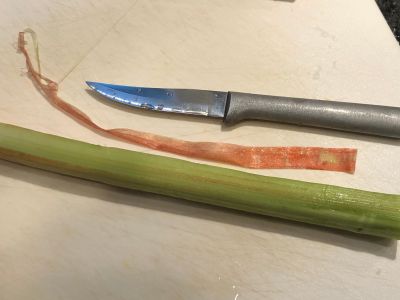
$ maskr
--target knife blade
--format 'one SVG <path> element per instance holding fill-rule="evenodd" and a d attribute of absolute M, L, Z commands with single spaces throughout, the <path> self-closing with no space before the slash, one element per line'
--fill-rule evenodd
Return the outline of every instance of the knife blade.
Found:
<path fill-rule="evenodd" d="M 166 112 L 196 115 L 223 119 L 224 124 L 232 125 L 245 120 L 260 120 L 332 129 L 393 138 L 400 138 L 400 107 L 396 107 L 355 103 L 274 96 L 243 93 L 188 89 L 172 89 L 129 86 L 87 81 L 88 86 L 95 91 L 112 101 L 138 108 Z"/>

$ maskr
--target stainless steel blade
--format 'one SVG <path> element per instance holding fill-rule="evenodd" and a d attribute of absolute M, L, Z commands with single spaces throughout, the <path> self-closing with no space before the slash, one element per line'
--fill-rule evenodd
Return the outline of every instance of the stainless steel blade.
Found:
<path fill-rule="evenodd" d="M 113 101 L 138 108 L 142 108 L 150 110 L 206 116 L 220 118 L 224 118 L 225 109 L 228 93 L 226 92 L 201 90 L 181 89 L 170 89 L 156 88 L 136 87 L 93 82 L 87 81 L 88 86 L 92 89 Z"/>

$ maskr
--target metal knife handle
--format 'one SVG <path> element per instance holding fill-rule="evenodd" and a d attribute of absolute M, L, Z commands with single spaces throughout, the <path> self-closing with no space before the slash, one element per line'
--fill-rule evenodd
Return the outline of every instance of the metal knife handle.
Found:
<path fill-rule="evenodd" d="M 244 120 L 248 120 L 252 119 L 294 124 L 334 129 L 338 130 L 368 134 L 396 138 L 400 138 L 400 107 L 393 107 L 363 104 L 295 98 L 272 96 L 259 95 L 233 92 L 229 92 L 224 121 L 228 125 L 232 125 Z"/>

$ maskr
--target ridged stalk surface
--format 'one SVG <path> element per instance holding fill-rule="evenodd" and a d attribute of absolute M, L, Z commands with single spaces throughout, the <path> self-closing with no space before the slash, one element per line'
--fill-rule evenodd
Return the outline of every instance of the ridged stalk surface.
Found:
<path fill-rule="evenodd" d="M 105 147 L 42 133 L 19 127 L 0 123 L 0 158 L 6 160 L 29 166 L 121 187 L 165 195 L 255 213 L 372 235 L 400 239 L 400 196 L 359 190 L 335 186 L 257 175 L 229 169 L 190 162 L 116 148 Z"/>

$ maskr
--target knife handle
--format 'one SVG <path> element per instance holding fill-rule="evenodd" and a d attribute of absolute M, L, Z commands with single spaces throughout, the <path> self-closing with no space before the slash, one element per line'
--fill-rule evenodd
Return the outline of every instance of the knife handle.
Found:
<path fill-rule="evenodd" d="M 261 120 L 333 129 L 394 138 L 400 138 L 400 107 L 394 107 L 373 105 L 341 102 L 272 96 L 259 95 L 234 92 L 228 92 L 228 99 L 225 114 L 224 123 L 228 125 L 232 125 L 244 120 Z"/>

